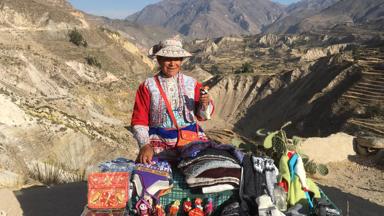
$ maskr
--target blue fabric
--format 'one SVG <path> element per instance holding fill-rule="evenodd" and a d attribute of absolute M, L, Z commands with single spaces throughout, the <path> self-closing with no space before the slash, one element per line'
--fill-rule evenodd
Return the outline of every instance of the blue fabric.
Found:
<path fill-rule="evenodd" d="M 104 162 L 99 165 L 101 172 L 127 172 L 132 173 L 133 170 L 135 166 L 135 162 L 131 160 L 123 158 L 120 157 L 110 161 Z"/>
<path fill-rule="evenodd" d="M 295 173 L 295 167 L 297 162 L 298 156 L 298 154 L 294 154 L 290 159 L 288 163 L 289 163 L 290 174 L 291 176 L 291 181 L 295 180 L 294 179 Z"/>
<path fill-rule="evenodd" d="M 149 130 L 149 135 L 157 134 L 159 136 L 163 138 L 170 139 L 174 139 L 178 137 L 178 133 L 177 129 L 168 129 L 157 127 L 150 127 Z M 180 130 L 187 131 L 196 131 L 196 125 L 195 123 L 183 128 Z M 200 126 L 199 128 L 199 132 L 203 132 L 202 128 Z"/>

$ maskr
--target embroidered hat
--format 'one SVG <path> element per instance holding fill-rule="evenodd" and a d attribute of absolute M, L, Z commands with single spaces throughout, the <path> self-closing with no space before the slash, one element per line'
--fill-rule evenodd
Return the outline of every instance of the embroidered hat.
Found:
<path fill-rule="evenodd" d="M 182 48 L 182 42 L 179 36 L 176 36 L 176 37 L 164 40 L 155 45 L 150 49 L 148 53 L 150 57 L 160 56 L 167 57 L 174 57 L 179 58 L 177 57 L 183 58 L 192 56 L 192 54 Z"/>

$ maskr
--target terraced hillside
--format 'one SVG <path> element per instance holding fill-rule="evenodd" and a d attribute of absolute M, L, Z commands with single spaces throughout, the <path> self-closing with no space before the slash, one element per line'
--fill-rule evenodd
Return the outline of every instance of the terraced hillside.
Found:
<path fill-rule="evenodd" d="M 356 103 L 358 108 L 365 111 L 363 115 L 357 116 L 350 119 L 349 123 L 356 126 L 359 129 L 365 130 L 384 136 L 384 115 L 383 117 L 384 109 L 384 47 L 377 48 L 358 49 L 357 62 L 361 69 L 361 78 L 342 96 L 345 98 Z"/>
<path fill-rule="evenodd" d="M 325 136 L 338 131 L 345 131 L 355 135 L 357 131 L 364 132 L 371 131 L 382 132 L 382 119 L 383 82 L 382 48 L 369 48 L 367 40 L 361 39 L 359 35 L 313 35 L 309 34 L 293 35 L 277 35 L 270 34 L 242 37 L 225 37 L 209 40 L 196 40 L 187 47 L 196 54 L 187 62 L 186 67 L 197 66 L 216 76 L 206 83 L 211 86 L 211 93 L 215 101 L 219 101 L 216 106 L 216 111 L 212 122 L 207 124 L 207 128 L 215 128 L 219 126 L 229 128 L 233 127 L 241 134 L 250 137 L 254 136 L 257 129 L 264 128 L 271 130 L 277 129 L 287 121 L 293 122 L 289 130 L 293 133 L 305 136 Z M 242 71 L 246 63 L 251 70 Z"/>

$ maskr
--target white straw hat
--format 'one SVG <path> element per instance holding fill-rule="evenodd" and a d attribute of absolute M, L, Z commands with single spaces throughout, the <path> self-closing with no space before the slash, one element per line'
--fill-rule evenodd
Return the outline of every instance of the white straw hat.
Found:
<path fill-rule="evenodd" d="M 179 40 L 177 36 L 173 38 L 164 40 L 155 45 L 150 49 L 148 53 L 150 57 L 160 56 L 167 57 L 173 57 L 177 58 L 179 57 L 183 58 L 192 56 L 192 54 L 182 48 L 182 43 L 180 39 Z"/>

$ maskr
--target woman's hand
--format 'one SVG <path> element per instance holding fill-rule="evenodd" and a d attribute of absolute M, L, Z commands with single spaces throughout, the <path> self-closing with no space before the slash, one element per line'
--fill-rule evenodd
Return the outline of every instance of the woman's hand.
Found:
<path fill-rule="evenodd" d="M 207 87 L 203 87 L 200 91 L 200 96 L 199 100 L 200 104 L 204 107 L 207 107 L 208 106 L 211 99 L 209 94 L 208 91 L 209 87 L 205 86 Z"/>
<path fill-rule="evenodd" d="M 207 107 L 209 105 L 210 99 L 210 95 L 208 94 L 204 94 L 206 95 L 201 95 L 200 98 L 200 103 L 203 107 Z"/>
<path fill-rule="evenodd" d="M 152 163 L 152 159 L 154 154 L 154 151 L 151 145 L 149 144 L 147 144 L 141 147 L 137 160 L 138 162 L 146 164 L 150 164 Z"/>

